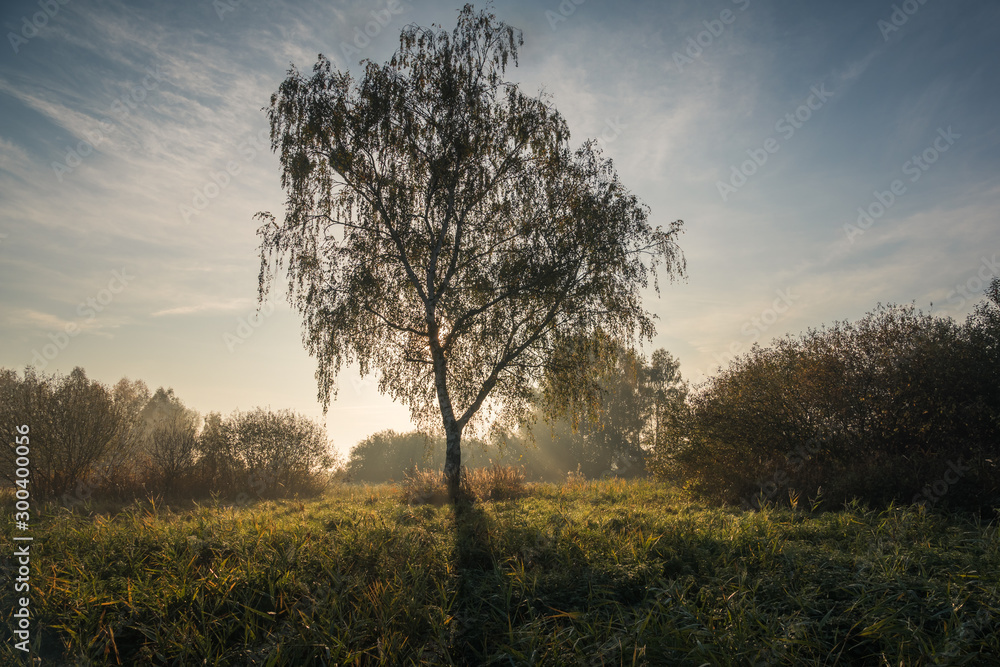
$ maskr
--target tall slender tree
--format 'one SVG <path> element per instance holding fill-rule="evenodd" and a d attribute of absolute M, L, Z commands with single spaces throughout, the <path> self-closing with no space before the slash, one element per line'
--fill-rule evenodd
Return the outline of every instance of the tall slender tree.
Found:
<path fill-rule="evenodd" d="M 459 493 L 462 434 L 471 421 L 512 420 L 525 414 L 533 388 L 561 337 L 600 330 L 619 342 L 654 334 L 651 316 L 642 308 L 640 292 L 661 265 L 671 279 L 684 273 L 684 261 L 676 242 L 682 222 L 652 228 L 648 208 L 626 189 L 592 140 L 572 151 L 566 122 L 545 98 L 526 95 L 504 77 L 508 63 L 516 64 L 521 32 L 466 4 L 450 34 L 439 26 L 403 28 L 397 53 L 383 66 L 365 60 L 364 76 L 357 82 L 321 55 L 310 77 L 292 68 L 268 107 L 272 147 L 280 155 L 281 183 L 287 194 L 284 222 L 262 211 L 260 298 L 264 298 L 277 272 L 287 271 L 290 299 L 303 317 L 305 346 L 317 360 L 319 397 L 327 407 L 343 364 L 357 361 L 363 375 L 378 370 L 381 391 L 406 404 L 423 424 L 439 415 L 446 437 L 445 472 L 453 498 Z"/>

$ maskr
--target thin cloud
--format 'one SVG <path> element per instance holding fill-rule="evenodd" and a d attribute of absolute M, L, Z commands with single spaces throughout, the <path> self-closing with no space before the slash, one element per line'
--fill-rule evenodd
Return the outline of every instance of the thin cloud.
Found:
<path fill-rule="evenodd" d="M 253 307 L 256 303 L 251 299 L 241 298 L 223 302 L 209 302 L 176 307 L 157 311 L 150 314 L 150 317 L 158 317 L 184 315 L 188 315 L 206 312 L 227 312 L 240 310 Z"/>

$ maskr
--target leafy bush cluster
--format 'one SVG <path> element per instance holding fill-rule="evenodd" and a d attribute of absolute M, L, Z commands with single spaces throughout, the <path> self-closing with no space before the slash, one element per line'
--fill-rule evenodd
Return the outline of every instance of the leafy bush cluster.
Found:
<path fill-rule="evenodd" d="M 654 467 L 662 474 L 683 480 L 694 490 L 719 501 L 757 506 L 764 502 L 794 501 L 800 494 L 841 502 L 854 497 L 879 504 L 891 501 L 948 507 L 983 508 L 1000 506 L 1000 325 L 1000 281 L 994 281 L 987 300 L 963 323 L 918 312 L 912 307 L 881 306 L 855 323 L 846 322 L 774 342 L 770 348 L 756 347 L 732 363 L 691 397 L 683 425 L 657 454 Z"/>
<path fill-rule="evenodd" d="M 78 484 L 92 475 L 100 464 L 105 485 L 117 486 L 120 491 L 134 483 L 135 461 L 131 458 L 146 436 L 139 424 L 141 410 L 150 400 L 148 389 L 140 383 L 131 383 L 123 378 L 113 389 L 89 379 L 81 368 L 75 368 L 69 376 L 42 376 L 29 367 L 21 378 L 12 370 L 0 369 L 0 431 L 11 435 L 17 425 L 26 424 L 30 427 L 32 496 L 55 499 L 75 490 Z M 3 463 L 0 475 L 13 483 L 15 450 L 11 447 L 2 447 L 0 453 Z"/>
<path fill-rule="evenodd" d="M 181 402 L 171 389 L 160 388 L 152 395 L 143 382 L 123 379 L 111 388 L 87 377 L 83 368 L 76 368 L 67 376 L 45 376 L 28 367 L 22 377 L 12 370 L 0 369 L 0 430 L 13 434 L 15 425 L 28 424 L 31 430 L 32 494 L 39 498 L 58 500 L 71 506 L 94 495 L 115 500 L 161 494 L 168 497 L 194 497 L 217 493 L 237 497 L 245 495 L 269 496 L 314 491 L 336 462 L 323 427 L 291 411 L 257 410 L 232 413 L 228 418 L 213 412 L 204 419 Z M 0 448 L 0 458 L 4 463 L 0 475 L 13 483 L 13 448 Z"/>
<path fill-rule="evenodd" d="M 198 471 L 203 484 L 217 491 L 239 494 L 252 492 L 265 497 L 288 495 L 294 492 L 313 493 L 325 482 L 324 474 L 333 469 L 337 462 L 323 426 L 290 410 L 273 411 L 257 408 L 246 412 L 237 411 L 224 419 L 219 413 L 210 413 L 199 441 L 200 465 Z"/>

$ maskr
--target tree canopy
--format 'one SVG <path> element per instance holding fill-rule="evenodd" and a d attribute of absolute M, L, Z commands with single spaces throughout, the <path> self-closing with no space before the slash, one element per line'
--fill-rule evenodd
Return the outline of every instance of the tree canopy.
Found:
<path fill-rule="evenodd" d="M 261 212 L 261 299 L 280 270 L 287 272 L 290 299 L 303 317 L 305 347 L 317 360 L 318 395 L 326 407 L 335 391 L 336 376 L 346 363 L 357 362 L 363 375 L 377 370 L 382 391 L 409 406 L 422 424 L 439 415 L 447 438 L 446 475 L 457 492 L 462 431 L 479 414 L 509 422 L 526 414 L 533 391 L 563 337 L 600 332 L 617 342 L 654 334 L 652 318 L 642 307 L 640 293 L 661 266 L 671 279 L 684 273 L 684 261 L 676 241 L 682 222 L 672 222 L 666 230 L 649 224 L 649 209 L 622 185 L 613 167 L 590 140 L 573 151 L 566 122 L 545 98 L 529 96 L 503 77 L 509 62 L 516 65 L 521 32 L 466 4 L 453 31 L 410 25 L 403 29 L 397 53 L 383 66 L 367 60 L 359 82 L 321 55 L 309 77 L 293 67 L 270 101 L 271 146 L 280 156 L 281 183 L 287 195 L 284 221 Z"/>

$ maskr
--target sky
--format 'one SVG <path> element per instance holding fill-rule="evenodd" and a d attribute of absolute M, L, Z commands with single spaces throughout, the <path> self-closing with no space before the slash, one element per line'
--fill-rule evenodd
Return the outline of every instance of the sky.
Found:
<path fill-rule="evenodd" d="M 683 219 L 687 278 L 646 294 L 645 305 L 656 317 L 657 334 L 642 350 L 664 348 L 680 360 L 682 376 L 697 384 L 752 345 L 837 321 L 858 319 L 880 303 L 902 303 L 961 320 L 971 311 L 991 278 L 1000 275 L 1000 42 L 1000 3 L 985 0 L 819 1 L 714 0 L 679 2 L 575 0 L 495 1 L 496 17 L 524 31 L 519 64 L 507 77 L 533 96 L 544 92 L 567 120 L 574 145 L 595 137 L 627 187 L 649 206 L 653 225 Z M 200 412 L 289 408 L 323 422 L 340 453 L 382 428 L 411 429 L 408 409 L 378 394 L 377 381 L 349 369 L 339 377 L 339 393 L 325 417 L 316 396 L 315 365 L 302 346 L 301 321 L 278 289 L 258 311 L 259 242 L 255 212 L 284 213 L 278 163 L 269 148 L 266 105 L 292 65 L 308 71 L 321 53 L 357 77 L 362 58 L 382 63 L 392 56 L 405 24 L 454 26 L 461 3 L 432 0 L 346 1 L 211 0 L 183 1 L 9 0 L 0 12 L 5 42 L 0 47 L 0 367 L 64 374 L 81 365 L 91 378 L 110 384 L 125 376 L 172 389 L 186 405 Z"/>

